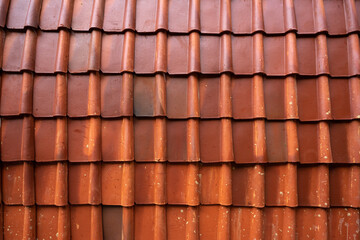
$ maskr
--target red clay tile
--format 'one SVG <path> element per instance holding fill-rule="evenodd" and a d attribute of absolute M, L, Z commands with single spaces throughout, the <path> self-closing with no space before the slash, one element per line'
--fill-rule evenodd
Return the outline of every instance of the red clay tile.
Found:
<path fill-rule="evenodd" d="M 190 119 L 186 120 L 167 120 L 167 136 L 166 134 L 167 142 L 167 147 L 166 145 L 167 153 L 167 160 L 170 162 L 184 162 L 186 161 L 191 162 L 195 162 L 200 161 L 199 131 L 199 121 L 196 119 Z"/>
<path fill-rule="evenodd" d="M 297 172 L 297 165 L 290 163 L 285 164 L 277 165 L 267 165 L 265 169 L 265 197 L 267 206 L 280 206 L 295 207 L 298 205 Z"/>
<path fill-rule="evenodd" d="M 104 3 L 103 1 L 93 0 L 89 1 L 79 0 L 75 0 L 73 4 L 73 8 L 72 23 L 71 28 L 75 30 L 83 31 L 87 31 L 91 28 L 99 28 L 101 29 L 103 24 L 104 10 Z"/>
<path fill-rule="evenodd" d="M 33 115 L 36 117 L 45 117 L 62 116 L 66 116 L 67 112 L 67 75 L 63 74 L 57 74 L 56 76 L 52 75 L 35 75 L 34 79 L 33 94 Z"/>
<path fill-rule="evenodd" d="M 68 156 L 70 162 L 86 162 L 101 161 L 101 145 L 100 147 L 101 139 L 101 119 L 96 117 L 90 117 L 92 118 L 78 119 L 68 119 Z"/>
<path fill-rule="evenodd" d="M 134 135 L 133 118 L 123 118 L 121 119 L 102 119 L 102 127 L 101 132 L 102 138 L 101 143 L 102 149 L 101 149 L 103 161 L 112 161 L 116 162 L 121 161 L 130 161 L 134 160 Z"/>
<path fill-rule="evenodd" d="M 359 53 L 360 55 L 359 46 L 359 38 L 357 34 L 351 34 L 347 37 L 331 38 L 327 38 L 327 44 L 329 63 L 330 74 L 335 77 L 348 76 L 358 75 L 360 71 L 360 64 L 359 60 L 360 58 Z"/>
<path fill-rule="evenodd" d="M 199 233 L 200 239 L 207 239 L 211 240 L 222 239 L 229 239 L 230 231 L 230 208 L 222 206 L 201 206 L 199 209 Z"/>
<path fill-rule="evenodd" d="M 167 63 L 168 69 L 167 69 L 170 74 L 184 74 L 188 73 L 189 69 L 189 61 L 192 61 L 188 58 L 191 56 L 189 50 L 190 52 L 190 44 L 192 43 L 191 38 L 187 35 L 170 35 L 168 36 L 167 47 Z M 174 2 L 176 1 L 172 1 L 170 2 Z"/>
<path fill-rule="evenodd" d="M 101 169 L 101 181 L 102 189 L 101 187 L 102 205 L 109 205 L 134 206 L 134 163 L 130 162 L 131 163 L 103 163 Z"/>
<path fill-rule="evenodd" d="M 295 239 L 296 223 L 296 213 L 294 208 L 282 207 L 280 208 L 265 208 L 264 215 L 264 224 L 263 229 L 266 240 L 275 239 Z"/>
<path fill-rule="evenodd" d="M 83 33 L 76 33 L 72 32 L 70 36 L 69 51 L 69 72 L 74 73 L 83 73 L 89 71 L 99 71 L 100 67 L 101 51 L 101 31 L 94 30 L 90 33 L 87 32 Z"/>
<path fill-rule="evenodd" d="M 201 72 L 205 74 L 215 74 L 220 72 L 220 47 L 219 49 L 221 39 L 218 36 L 210 35 L 203 36 L 203 34 L 200 38 L 200 60 Z"/>
<path fill-rule="evenodd" d="M 166 177 L 167 175 L 166 183 L 167 191 L 166 189 L 167 196 L 167 200 L 168 204 L 186 205 L 195 206 L 199 204 L 199 185 L 200 181 L 199 170 L 199 164 L 167 164 Z M 181 181 L 178 180 L 181 179 Z"/>
<path fill-rule="evenodd" d="M 2 118 L 1 125 L 1 161 L 17 161 L 21 160 L 26 161 L 34 161 L 34 121 L 33 117 L 29 116 L 25 116 L 21 118 Z"/>
<path fill-rule="evenodd" d="M 359 209 L 345 208 L 332 208 L 329 210 L 328 223 L 329 235 L 329 239 L 333 240 L 338 239 L 356 239 L 360 237 L 360 231 L 359 220 L 360 216 Z"/>
<path fill-rule="evenodd" d="M 167 207 L 166 216 L 167 226 L 166 224 L 167 230 L 167 239 L 171 240 L 192 239 L 198 239 L 198 222 L 199 224 L 198 215 L 198 208 L 186 206 L 171 206 L 171 205 Z"/>
<path fill-rule="evenodd" d="M 188 0 L 182 1 L 173 0 L 169 0 L 168 3 L 168 28 L 170 32 L 185 33 L 192 29 L 189 28 L 190 24 L 190 4 L 194 4 L 192 2 Z"/>
<path fill-rule="evenodd" d="M 166 104 L 167 108 L 166 110 L 168 119 L 169 118 L 173 118 L 177 119 L 182 118 L 187 118 L 188 116 L 188 103 L 189 99 L 188 92 L 189 91 L 188 80 L 186 77 L 177 77 L 169 76 L 168 78 L 167 76 L 166 87 Z M 196 90 L 196 94 L 198 94 L 197 92 Z"/>
<path fill-rule="evenodd" d="M 233 141 L 234 161 L 237 163 L 262 163 L 267 161 L 266 150 L 265 124 L 264 120 L 258 119 L 260 120 L 246 121 L 232 121 L 233 133 Z"/>
<path fill-rule="evenodd" d="M 126 29 L 130 29 L 135 30 L 135 6 L 136 2 L 133 0 L 127 1 L 123 0 L 119 1 L 113 0 L 109 0 L 105 2 L 104 14 L 103 27 L 104 31 L 113 32 L 122 31 Z"/>
<path fill-rule="evenodd" d="M 136 2 L 136 30 L 140 32 L 153 32 L 156 30 L 157 18 L 158 9 L 162 9 L 158 6 L 159 2 L 160 1 L 153 0 L 147 1 L 149 0 L 141 0 Z"/>
<path fill-rule="evenodd" d="M 358 121 L 353 121 L 349 122 L 332 122 L 330 125 L 330 138 L 331 146 L 333 161 L 335 163 L 355 163 L 355 164 L 360 162 L 360 132 L 358 131 L 360 122 Z"/>
<path fill-rule="evenodd" d="M 71 239 L 77 240 L 80 239 L 90 239 L 103 240 L 103 229 L 101 220 L 102 218 L 102 210 L 101 206 L 90 206 L 85 205 L 81 206 L 70 206 L 70 217 L 71 215 L 70 221 L 71 231 L 70 233 Z"/>
<path fill-rule="evenodd" d="M 22 206 L 6 206 L 6 204 L 3 208 L 3 213 L 4 221 L 3 219 L 4 229 L 4 239 L 12 239 L 16 240 L 31 239 L 36 239 L 36 209 L 34 206 L 30 207 Z"/>
<path fill-rule="evenodd" d="M 248 239 L 262 239 L 264 235 L 263 228 L 263 211 L 261 208 L 235 207 L 231 207 L 230 226 L 230 239 L 239 239 L 243 240 Z"/>
<path fill-rule="evenodd" d="M 135 204 L 166 204 L 166 165 L 163 163 L 139 163 L 135 165 Z"/>
<path fill-rule="evenodd" d="M 134 124 L 135 150 L 135 157 L 136 161 L 166 161 L 166 119 L 162 118 L 137 118 L 134 120 Z"/>
<path fill-rule="evenodd" d="M 200 121 L 200 158 L 202 162 L 229 162 L 234 160 L 233 146 L 232 129 L 232 121 L 229 119 L 218 119 L 216 120 L 212 120 Z"/>
<path fill-rule="evenodd" d="M 1 110 L 0 112 L 2 116 L 7 116 L 25 114 L 32 114 L 32 101 L 33 77 L 32 73 L 14 74 L 9 74 L 3 73 L 1 79 Z"/>
<path fill-rule="evenodd" d="M 67 118 L 58 118 L 56 119 L 35 119 L 35 159 L 37 162 L 41 162 L 60 161 L 67 160 L 67 148 Z"/>
<path fill-rule="evenodd" d="M 157 39 L 156 35 L 136 35 L 135 40 L 135 56 L 134 60 L 135 62 L 135 66 L 134 71 L 137 73 L 141 74 L 145 74 L 154 73 L 155 71 L 155 54 L 157 49 L 156 44 L 157 46 Z"/>
<path fill-rule="evenodd" d="M 272 0 L 264 0 L 263 3 L 263 7 L 264 21 L 265 31 L 268 33 L 283 33 L 290 30 L 296 30 L 296 25 L 295 12 L 294 5 L 292 1 Z"/>
<path fill-rule="evenodd" d="M 329 127 L 328 123 L 324 122 L 314 122 L 310 123 L 304 123 L 298 124 L 298 135 L 299 147 L 300 163 L 328 163 L 332 162 L 331 148 L 330 139 Z"/>
<path fill-rule="evenodd" d="M 100 74 L 91 72 L 90 75 L 75 75 L 69 74 L 68 77 L 68 116 L 71 117 L 100 116 Z"/>
<path fill-rule="evenodd" d="M 50 205 L 63 206 L 67 205 L 68 201 L 68 167 L 67 163 L 59 162 L 55 163 L 47 164 L 42 163 L 35 166 L 35 184 L 36 194 L 35 192 L 36 200 L 37 205 Z"/>
<path fill-rule="evenodd" d="M 266 78 L 264 81 L 264 88 L 263 92 L 264 96 L 266 117 L 268 119 L 294 119 L 298 118 L 297 92 L 296 87 L 296 79 L 290 76 L 285 78 Z"/>
<path fill-rule="evenodd" d="M 39 25 L 40 29 L 45 30 L 56 30 L 61 27 L 64 27 L 69 29 L 71 26 L 72 15 L 73 5 L 73 1 L 55 0 L 43 0 L 42 3 L 40 18 L 40 23 Z"/>
<path fill-rule="evenodd" d="M 339 166 L 330 167 L 330 173 L 329 177 L 330 181 L 329 185 L 330 187 L 330 202 L 331 206 L 353 207 L 358 208 L 360 205 L 360 185 L 359 181 L 360 175 L 360 167 L 356 165 L 352 165 L 348 166 L 341 165 Z"/>
<path fill-rule="evenodd" d="M 69 202 L 72 204 L 87 204 L 96 205 L 101 203 L 101 165 L 97 163 L 83 163 L 79 164 L 70 164 L 68 173 L 69 177 Z"/>
<path fill-rule="evenodd" d="M 22 163 L 8 163 L 3 165 L 2 172 L 2 198 L 4 203 L 8 205 L 20 205 L 29 206 L 35 204 L 34 173 L 34 167 L 32 163 L 20 162 Z"/>
<path fill-rule="evenodd" d="M 316 207 L 322 207 L 326 208 L 330 206 L 329 197 L 329 168 L 325 165 L 299 165 L 297 171 L 298 194 L 299 206 Z"/>
<path fill-rule="evenodd" d="M 264 207 L 265 203 L 265 179 L 264 175 L 265 175 L 264 167 L 261 165 L 247 165 L 245 166 L 233 165 L 232 170 L 232 204 L 235 206 L 243 206 L 247 207 L 249 206 L 260 207 Z"/>
<path fill-rule="evenodd" d="M 66 73 L 67 71 L 68 56 L 69 42 L 69 34 L 66 30 L 62 30 L 59 32 L 46 32 L 38 31 L 37 36 L 36 46 L 35 65 L 35 72 L 40 73 L 48 73 L 61 72 Z"/>
<path fill-rule="evenodd" d="M 44 206 L 37 206 L 36 217 L 37 217 L 36 226 L 36 235 L 38 239 L 53 239 L 66 240 L 70 239 L 70 213 L 69 206 L 64 207 Z"/>
<path fill-rule="evenodd" d="M 5 0 L 0 3 L 0 25 L 1 27 L 5 27 L 7 15 L 8 7 L 9 9 L 10 2 L 9 0 Z"/>
<path fill-rule="evenodd" d="M 25 46 L 24 47 L 25 43 L 26 33 L 24 32 L 17 32 L 7 31 L 6 34 L 4 44 L 2 60 L 2 69 L 6 71 L 12 71 L 17 72 L 21 70 L 22 64 L 24 62 L 30 61 L 28 59 L 23 58 L 28 56 L 25 56 L 23 54 Z M 32 68 L 28 70 L 33 70 L 34 65 L 33 67 Z M 35 34 L 35 32 L 28 32 L 31 33 Z M 30 33 L 29 36 L 31 35 Z"/>
<path fill-rule="evenodd" d="M 203 118 L 218 118 L 220 114 L 219 115 L 219 111 L 220 105 L 219 107 L 220 91 L 220 78 L 218 77 L 202 77 L 199 82 L 200 108 L 200 116 Z"/>
<path fill-rule="evenodd" d="M 328 233 L 327 214 L 326 210 L 321 208 L 298 208 L 296 211 L 296 235 L 298 239 L 304 239 L 308 238 L 313 239 L 328 239 Z"/>
<path fill-rule="evenodd" d="M 232 199 L 232 194 L 231 164 L 224 164 L 216 165 L 202 165 L 200 169 L 200 203 L 205 205 L 212 204 L 231 205 Z"/>
<path fill-rule="evenodd" d="M 11 29 L 21 29 L 25 27 L 25 26 L 34 27 L 38 27 L 39 18 L 41 6 L 41 1 L 34 1 L 18 0 L 14 0 L 10 2 L 10 3 L 8 11 L 7 22 L 6 26 Z"/>
<path fill-rule="evenodd" d="M 129 73 L 125 73 L 121 75 L 101 75 L 101 117 L 109 117 L 132 116 L 133 114 L 133 102 L 134 98 L 133 93 L 133 75 Z"/>
<path fill-rule="evenodd" d="M 256 4 L 254 1 L 231 1 L 231 22 L 232 32 L 236 34 L 249 33 L 254 32 L 258 30 L 263 30 L 263 26 L 260 26 L 253 23 L 253 20 L 258 21 L 260 17 L 261 16 L 257 15 L 260 9 L 259 8 L 260 4 Z"/>
<path fill-rule="evenodd" d="M 134 208 L 123 207 L 117 206 L 103 206 L 102 209 L 103 234 L 103 238 L 109 240 L 118 240 L 125 239 L 134 240 Z"/>
<path fill-rule="evenodd" d="M 162 116 L 166 115 L 165 93 L 166 91 L 165 87 L 166 79 L 165 75 L 158 74 L 154 77 L 140 76 L 135 76 L 134 81 L 134 114 L 139 117 Z"/>
<path fill-rule="evenodd" d="M 358 78 L 354 77 L 349 79 L 335 78 L 331 78 L 329 81 L 330 96 L 331 100 L 331 105 L 332 115 L 334 119 L 351 119 L 360 117 L 360 103 L 359 96 L 360 96 L 359 92 L 360 88 L 359 86 L 360 82 Z"/>
<path fill-rule="evenodd" d="M 252 78 L 242 77 L 234 77 L 231 82 L 231 94 L 232 108 L 233 118 L 238 119 L 244 119 L 261 118 L 265 117 L 264 102 L 264 96 L 263 79 L 260 75 L 256 75 Z"/>
<path fill-rule="evenodd" d="M 267 158 L 268 162 L 299 162 L 299 147 L 297 134 L 297 130 L 296 121 L 266 121 L 266 140 Z"/>
<path fill-rule="evenodd" d="M 135 208 L 135 215 L 134 220 L 135 218 L 134 225 L 135 225 L 134 230 L 135 239 L 138 240 L 146 239 L 151 240 L 166 240 L 166 209 L 164 206 L 150 205 L 136 205 Z"/>
<path fill-rule="evenodd" d="M 223 21 L 230 20 L 225 17 L 220 20 L 221 15 L 222 11 L 227 12 L 225 11 L 229 10 L 230 4 L 229 0 L 228 3 L 228 9 L 224 9 L 220 8 L 223 7 L 221 3 L 227 1 L 222 1 L 217 0 L 213 1 L 200 1 L 200 22 L 201 32 L 206 33 L 218 33 L 222 30 L 219 29 L 223 26 L 221 26 L 221 21 Z M 223 29 L 226 30 L 231 30 L 229 29 Z"/>
<path fill-rule="evenodd" d="M 297 92 L 298 100 L 299 116 L 300 120 L 305 121 L 310 121 L 327 120 L 331 119 L 331 107 L 328 76 L 321 76 L 317 78 L 299 78 L 297 81 Z"/>
<path fill-rule="evenodd" d="M 297 60 L 296 53 L 296 39 L 294 33 L 289 33 L 284 36 L 280 36 L 264 37 L 264 59 L 265 73 L 270 76 L 281 76 L 298 72 Z"/>
<path fill-rule="evenodd" d="M 339 0 L 331 1 L 325 1 L 327 0 L 323 1 L 325 11 L 327 28 L 329 34 L 345 34 L 347 33 L 346 28 L 346 23 L 344 10 L 344 6 L 346 1 L 337 1 Z M 334 17 L 334 16 L 336 16 L 336 21 Z"/>
<path fill-rule="evenodd" d="M 134 55 L 135 39 L 135 35 L 132 31 L 128 31 L 123 34 L 103 34 L 102 39 L 101 58 L 100 63 L 101 61 L 101 71 L 104 73 L 120 73 L 125 71 L 132 72 L 134 71 Z"/>

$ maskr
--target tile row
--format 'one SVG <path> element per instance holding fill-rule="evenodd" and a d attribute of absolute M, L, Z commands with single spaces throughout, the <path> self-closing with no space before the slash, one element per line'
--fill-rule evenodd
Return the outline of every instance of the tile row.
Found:
<path fill-rule="evenodd" d="M 255 120 L 237 121 L 229 119 L 203 120 L 192 119 L 188 120 L 168 120 L 164 118 L 138 118 L 102 119 L 97 117 L 68 119 L 64 118 L 35 119 L 30 116 L 13 118 L 2 118 L 1 139 L 1 161 L 6 162 L 27 161 L 48 162 L 69 160 L 71 162 L 122 162 L 126 161 L 149 162 L 200 162 L 207 163 L 234 162 L 239 164 L 254 163 L 276 163 L 299 162 L 303 164 L 322 163 L 342 163 L 353 164 L 360 163 L 360 120 L 300 123 L 291 120 L 285 121 L 273 121 Z"/>
<path fill-rule="evenodd" d="M 277 34 L 295 30 L 300 34 L 313 34 L 321 32 L 326 32 L 331 35 L 342 35 L 360 30 L 359 26 L 360 4 L 357 0 L 248 0 L 241 1 L 221 0 L 202 1 L 198 0 L 121 0 L 117 1 L 111 0 L 91 0 L 87 1 L 81 0 L 68 1 L 64 0 L 45 0 L 41 1 L 31 0 L 2 0 L 0 6 L 0 26 L 12 29 L 22 29 L 26 27 L 32 27 L 44 30 L 57 30 L 62 27 L 79 31 L 88 31 L 94 28 L 103 30 L 107 32 L 121 32 L 128 29 L 146 33 L 164 30 L 176 33 L 186 33 L 192 31 L 198 31 L 202 33 L 217 34 L 224 32 L 231 32 L 235 34 L 249 34 L 260 31 L 270 34 Z"/>
<path fill-rule="evenodd" d="M 3 205 L 2 209 L 4 230 L 4 239 L 19 240 L 27 238 L 34 239 L 54 239 L 67 240 L 71 238 L 75 240 L 86 239 L 100 240 L 104 239 L 109 240 L 124 239 L 135 240 L 174 240 L 187 239 L 194 240 L 199 239 L 214 240 L 229 239 L 233 240 L 260 239 L 313 239 L 320 240 L 359 239 L 359 210 L 347 208 L 332 208 L 327 210 L 316 208 L 302 208 L 268 207 L 263 209 L 235 207 L 213 206 L 188 207 L 184 206 L 144 206 L 138 205 L 134 207 L 104 206 L 86 206 L 52 207 L 38 206 L 34 207 L 12 206 Z"/>
<path fill-rule="evenodd" d="M 233 240 L 260 239 L 313 239 L 320 240 L 359 239 L 359 210 L 347 208 L 332 208 L 327 210 L 316 208 L 302 208 L 268 207 L 263 209 L 235 207 L 213 206 L 188 207 L 184 206 L 144 206 L 138 205 L 134 207 L 102 206 L 86 206 L 52 207 L 38 206 L 34 207 L 12 206 L 3 205 L 2 209 L 4 232 L 4 240 L 41 239 L 53 239 L 66 240 L 70 239 L 114 240 L 118 239 L 139 240 L 176 240 L 185 239 L 194 240 L 199 239 L 214 240 L 229 239 Z"/>
<path fill-rule="evenodd" d="M 2 174 L 2 198 L 4 204 L 30 206 L 35 204 L 42 205 L 66 206 L 68 202 L 73 205 L 81 205 L 85 204 L 96 205 L 108 205 L 131 206 L 135 204 L 178 205 L 186 205 L 191 206 L 220 204 L 226 206 L 237 206 L 262 208 L 266 206 L 309 207 L 319 207 L 323 208 L 336 207 L 360 207 L 360 165 L 328 165 L 324 164 L 308 165 L 290 163 L 261 165 L 263 164 L 240 165 L 228 163 L 216 164 L 184 163 L 138 163 L 131 162 L 109 163 L 69 163 L 63 162 L 41 163 L 17 162 L 15 163 L 3 163 Z"/>
<path fill-rule="evenodd" d="M 106 118 L 138 116 L 136 117 L 166 117 L 170 119 L 180 119 L 197 118 L 206 119 L 229 118 L 245 120 L 254 119 L 283 120 L 298 119 L 302 121 L 337 120 L 351 120 L 360 118 L 360 77 L 344 78 L 330 78 L 326 76 L 314 77 L 265 77 L 260 75 L 241 77 L 228 74 L 212 75 L 173 76 L 164 74 L 146 75 L 134 75 L 130 73 L 125 73 L 120 75 L 102 74 L 94 72 L 87 74 L 64 74 L 46 75 L 27 73 L 3 73 L 1 74 L 0 107 L 0 116 L 17 116 L 23 114 L 31 114 L 36 117 L 47 117 L 62 116 L 77 117 L 100 116 Z"/>
<path fill-rule="evenodd" d="M 327 37 L 324 33 L 316 36 L 298 36 L 294 33 L 290 32 L 285 35 L 267 36 L 259 33 L 249 36 L 237 36 L 226 33 L 220 36 L 214 35 L 201 35 L 195 31 L 185 35 L 169 34 L 165 32 L 143 35 L 128 31 L 124 33 L 104 33 L 95 29 L 90 32 L 75 32 L 62 29 L 58 32 L 47 32 L 36 30 L 28 29 L 23 31 L 0 30 L 0 39 L 4 41 L 2 52 L 2 67 L 4 71 L 16 72 L 24 70 L 46 73 L 62 72 L 81 73 L 100 70 L 105 73 L 135 72 L 140 74 L 167 73 L 176 75 L 193 73 L 214 74 L 229 72 L 239 75 L 252 75 L 256 73 L 261 73 L 271 76 L 284 76 L 292 74 L 298 74 L 307 76 L 328 75 L 336 77 L 345 77 L 360 75 L 360 62 L 359 35 L 355 33 L 340 37 Z"/>

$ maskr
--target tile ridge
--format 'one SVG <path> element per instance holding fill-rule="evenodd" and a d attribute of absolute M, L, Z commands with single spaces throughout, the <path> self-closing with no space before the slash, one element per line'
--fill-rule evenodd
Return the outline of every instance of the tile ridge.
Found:
<path fill-rule="evenodd" d="M 265 30 L 264 26 L 264 22 L 263 9 L 262 0 L 253 0 L 252 3 L 252 32 L 262 31 L 263 33 Z"/>
<path fill-rule="evenodd" d="M 32 97 L 33 93 L 33 74 L 30 72 L 24 71 L 22 75 L 22 83 L 20 96 L 19 113 L 20 114 L 32 114 L 33 106 L 33 101 Z"/>
<path fill-rule="evenodd" d="M 189 32 L 193 30 L 200 30 L 200 0 L 189 0 L 189 9 L 188 22 L 189 26 L 188 27 L 188 32 Z"/>
<path fill-rule="evenodd" d="M 53 112 L 54 116 L 66 116 L 67 114 L 67 74 L 58 73 L 56 74 L 55 87 L 54 101 L 53 108 Z"/>
<path fill-rule="evenodd" d="M 32 163 L 26 162 L 22 162 L 23 167 L 22 186 L 22 203 L 26 208 L 26 206 L 30 206 L 35 204 L 35 195 L 34 176 L 34 166 Z"/>
<path fill-rule="evenodd" d="M 101 204 L 101 165 L 97 163 L 92 162 L 90 163 L 89 164 L 89 181 L 88 179 L 89 189 L 87 203 L 92 205 L 96 205 Z"/>
<path fill-rule="evenodd" d="M 57 48 L 56 52 L 55 61 L 54 72 L 56 72 L 67 73 L 69 61 L 69 51 L 70 39 L 70 35 L 69 31 L 62 29 L 59 32 L 58 37 Z"/>
<path fill-rule="evenodd" d="M 136 8 L 136 0 L 126 0 L 125 5 L 124 12 L 123 29 L 130 29 L 135 30 L 136 26 L 135 22 Z"/>
<path fill-rule="evenodd" d="M 291 31 L 293 30 L 297 31 L 297 27 L 295 14 L 294 1 L 292 0 L 284 0 L 283 8 L 284 14 L 284 24 L 285 32 Z"/>
<path fill-rule="evenodd" d="M 322 32 L 327 31 L 326 17 L 325 12 L 324 4 L 323 0 L 312 0 L 313 4 L 314 14 L 314 28 L 315 32 Z"/>
<path fill-rule="evenodd" d="M 356 11 L 355 2 L 354 0 L 344 0 L 343 2 L 344 6 L 345 16 L 346 21 L 345 21 L 347 33 L 353 32 L 355 31 L 359 31 L 358 18 Z"/>
<path fill-rule="evenodd" d="M 347 38 L 347 45 L 348 65 L 348 72 L 350 76 L 359 75 L 360 73 L 360 52 L 359 41 L 359 37 L 357 33 L 351 33 L 353 34 L 349 34 Z"/>
<path fill-rule="evenodd" d="M 132 31 L 126 31 L 125 34 L 124 38 L 123 51 L 122 50 L 123 55 L 120 57 L 122 57 L 121 66 L 121 72 L 134 72 L 134 67 L 135 47 L 135 33 Z"/>
<path fill-rule="evenodd" d="M 21 159 L 18 160 L 33 161 L 34 159 L 34 120 L 32 116 L 25 116 L 22 118 L 22 129 L 21 134 L 22 132 L 21 139 L 21 156 L 20 154 Z"/>
<path fill-rule="evenodd" d="M 88 66 L 88 70 L 91 71 L 98 71 L 100 70 L 101 52 L 102 37 L 102 33 L 101 31 L 97 29 L 93 29 L 91 32 L 91 37 L 89 47 Z"/>
<path fill-rule="evenodd" d="M 200 161 L 200 145 L 199 126 L 199 120 L 197 119 L 188 119 L 187 122 L 187 136 L 186 140 L 187 144 L 187 161 L 190 162 L 196 162 Z"/>
<path fill-rule="evenodd" d="M 355 119 L 360 119 L 360 81 L 359 77 L 354 77 L 350 78 L 349 88 L 350 90 L 350 97 L 351 117 Z"/>
<path fill-rule="evenodd" d="M 92 11 L 90 19 L 90 24 L 89 28 L 91 29 L 92 28 L 102 29 L 103 25 L 104 14 L 104 10 L 105 0 L 94 0 L 93 3 L 92 7 Z"/>
<path fill-rule="evenodd" d="M 220 3 L 220 27 L 219 32 L 231 32 L 232 28 L 231 23 L 231 0 L 221 0 Z"/>
<path fill-rule="evenodd" d="M 27 12 L 24 26 L 27 26 L 37 28 L 39 25 L 40 9 L 41 11 L 42 0 L 30 0 L 29 6 Z"/>
<path fill-rule="evenodd" d="M 166 30 L 168 29 L 168 0 L 157 0 L 157 6 L 155 20 L 156 18 L 155 29 L 157 30 L 161 29 Z"/>
<path fill-rule="evenodd" d="M 58 27 L 63 27 L 69 29 L 71 28 L 72 17 L 74 1 L 72 0 L 62 0 L 59 17 L 58 23 Z"/>
<path fill-rule="evenodd" d="M 26 30 L 26 31 L 24 43 L 24 46 L 21 59 L 21 64 L 20 68 L 21 70 L 25 70 L 34 71 L 35 69 L 35 58 L 37 38 L 37 34 L 36 30 L 30 29 L 30 28 Z"/>
<path fill-rule="evenodd" d="M 54 204 L 57 206 L 66 206 L 68 203 L 68 166 L 66 162 L 57 162 L 56 165 L 56 172 L 55 189 Z"/>
<path fill-rule="evenodd" d="M 67 153 L 67 148 L 67 119 L 62 117 L 60 118 L 56 118 L 56 124 L 55 143 L 54 156 L 54 160 L 61 161 L 67 161 L 68 154 Z"/>
<path fill-rule="evenodd" d="M 4 0 L 0 1 L 0 27 L 5 27 L 7 18 L 7 15 L 10 3 L 10 0 Z"/>
<path fill-rule="evenodd" d="M 100 103 L 101 94 L 100 85 L 100 76 L 99 72 L 90 72 L 90 74 L 88 82 L 88 90 L 87 109 L 87 115 L 90 116 L 100 116 L 101 111 L 100 108 L 101 108 Z"/>

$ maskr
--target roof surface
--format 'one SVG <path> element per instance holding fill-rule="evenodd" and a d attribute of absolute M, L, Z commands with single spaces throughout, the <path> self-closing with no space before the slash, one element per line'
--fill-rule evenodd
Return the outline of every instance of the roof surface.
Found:
<path fill-rule="evenodd" d="M 359 46 L 360 0 L 112 0 L 0 0 L 0 52 L 1 74 L 0 109 L 1 121 L 2 223 L 4 227 L 0 239 L 88 239 L 95 240 L 144 239 L 148 240 L 183 239 L 193 240 L 254 239 L 360 239 L 360 50 Z"/>

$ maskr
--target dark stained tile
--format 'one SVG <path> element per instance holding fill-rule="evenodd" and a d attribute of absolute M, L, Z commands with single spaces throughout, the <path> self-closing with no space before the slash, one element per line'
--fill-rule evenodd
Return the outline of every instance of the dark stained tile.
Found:
<path fill-rule="evenodd" d="M 103 206 L 102 209 L 103 234 L 103 239 L 116 240 L 126 239 L 133 240 L 134 238 L 134 208 L 125 207 L 119 206 Z"/>

